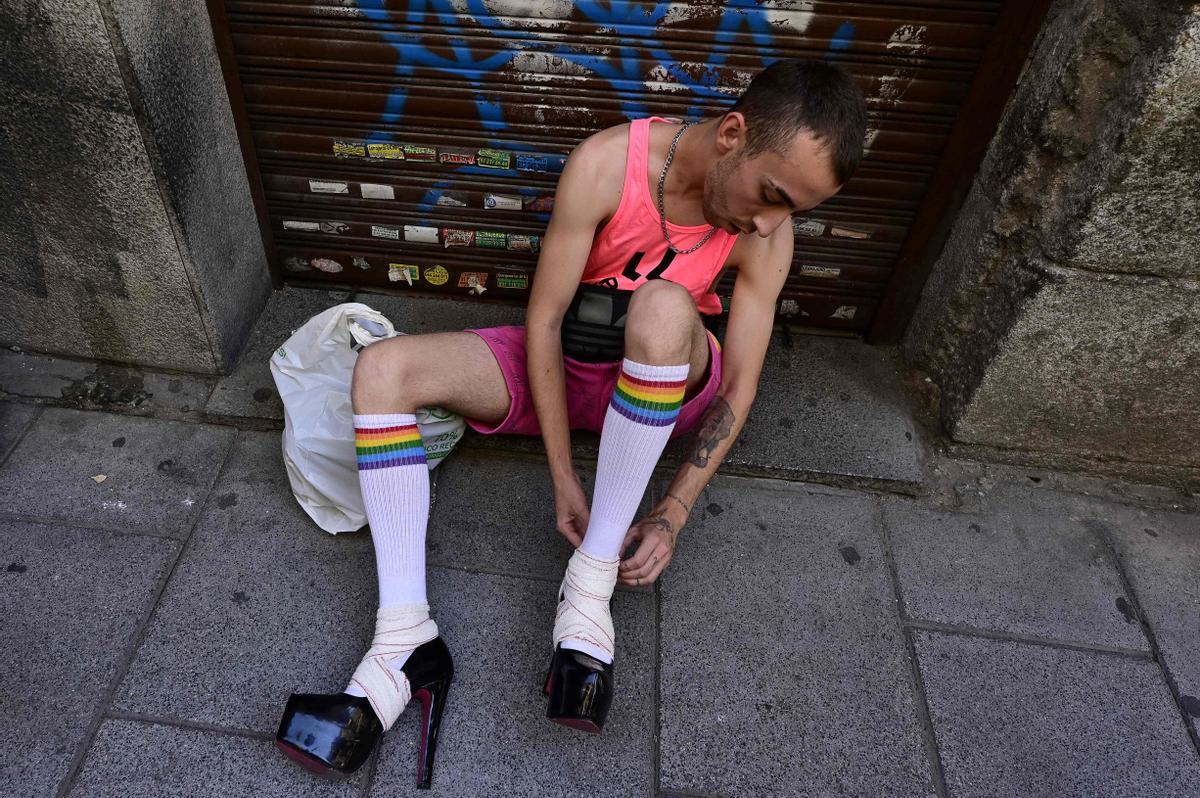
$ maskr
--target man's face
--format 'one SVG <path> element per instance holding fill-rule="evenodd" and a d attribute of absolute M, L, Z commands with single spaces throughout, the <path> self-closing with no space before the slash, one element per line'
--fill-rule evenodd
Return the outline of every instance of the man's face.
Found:
<path fill-rule="evenodd" d="M 730 149 L 710 167 L 705 180 L 702 210 L 707 222 L 730 233 L 755 233 L 765 238 L 795 213 L 806 212 L 835 194 L 841 187 L 836 181 L 830 159 L 821 142 L 808 131 L 801 131 L 796 134 L 785 157 L 768 150 L 753 158 L 745 157 L 744 126 L 740 135 L 735 123 L 732 135 L 720 140 Z M 718 136 L 727 132 L 724 122 Z"/>

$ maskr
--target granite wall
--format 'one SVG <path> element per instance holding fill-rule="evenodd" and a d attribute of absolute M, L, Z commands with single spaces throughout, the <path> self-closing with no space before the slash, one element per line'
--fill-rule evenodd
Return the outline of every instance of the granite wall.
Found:
<path fill-rule="evenodd" d="M 0 4 L 0 38 L 5 56 L 0 65 L 0 177 L 6 189 L 0 199 L 0 343 L 51 353 L 197 372 L 222 372 L 232 364 L 271 288 L 265 258 L 203 0 L 176 3 L 122 0 L 15 0 Z"/>
<path fill-rule="evenodd" d="M 938 413 L 953 440 L 999 448 L 1187 467 L 1200 466 L 1200 133 L 1200 6 L 1165 2 L 1070 0 L 1055 4 L 973 186 L 930 277 L 902 348 L 908 361 L 929 375 L 940 391 Z"/>

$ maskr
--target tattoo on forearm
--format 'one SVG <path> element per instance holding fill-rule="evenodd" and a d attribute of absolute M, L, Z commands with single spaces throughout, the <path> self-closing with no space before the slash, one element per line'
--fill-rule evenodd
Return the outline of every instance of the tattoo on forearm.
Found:
<path fill-rule="evenodd" d="M 688 462 L 695 466 L 702 468 L 707 466 L 718 445 L 730 435 L 733 422 L 735 417 L 729 405 L 722 396 L 717 395 L 707 410 L 688 456 Z"/>
<path fill-rule="evenodd" d="M 690 517 L 691 507 L 678 497 L 674 494 L 668 491 L 665 495 L 665 498 L 669 498 L 677 502 L 685 511 Z"/>

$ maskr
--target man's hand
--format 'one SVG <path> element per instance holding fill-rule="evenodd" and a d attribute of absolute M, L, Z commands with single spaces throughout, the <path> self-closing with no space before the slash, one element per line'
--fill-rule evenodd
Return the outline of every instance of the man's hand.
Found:
<path fill-rule="evenodd" d="M 587 529 L 590 513 L 586 496 L 577 473 L 572 471 L 570 479 L 554 485 L 557 530 L 577 549 L 582 543 Z"/>
<path fill-rule="evenodd" d="M 618 583 L 629 586 L 640 586 L 652 584 L 670 561 L 674 550 L 678 529 L 664 512 L 651 514 L 634 525 L 627 533 L 621 548 L 623 553 L 634 541 L 640 541 L 637 551 L 632 557 L 621 562 L 618 572 Z"/>

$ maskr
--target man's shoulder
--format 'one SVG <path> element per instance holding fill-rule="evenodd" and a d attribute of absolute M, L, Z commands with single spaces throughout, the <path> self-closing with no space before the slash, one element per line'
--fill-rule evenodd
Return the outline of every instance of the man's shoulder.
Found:
<path fill-rule="evenodd" d="M 584 139 L 573 149 L 572 156 L 584 160 L 604 171 L 613 170 L 615 166 L 623 166 L 629 140 L 630 123 L 627 122 L 600 130 Z"/>
<path fill-rule="evenodd" d="M 586 204 L 589 213 L 595 216 L 599 226 L 607 222 L 619 205 L 623 193 L 624 183 L 626 150 L 629 136 L 629 123 L 600 130 L 580 142 L 569 156 L 567 168 L 559 182 L 559 194 L 567 193 Z"/>

